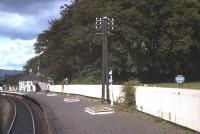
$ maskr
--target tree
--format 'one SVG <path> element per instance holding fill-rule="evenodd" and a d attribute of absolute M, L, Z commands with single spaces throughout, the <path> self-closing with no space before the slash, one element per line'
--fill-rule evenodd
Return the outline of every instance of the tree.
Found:
<path fill-rule="evenodd" d="M 87 81 L 100 82 L 101 76 L 102 42 L 101 37 L 95 34 L 95 18 L 98 17 L 107 16 L 115 19 L 115 28 L 114 32 L 109 38 L 109 65 L 113 72 L 115 81 L 122 82 L 133 77 L 137 77 L 143 80 L 161 80 L 166 77 L 174 79 L 174 75 L 181 73 L 188 76 L 199 76 L 200 68 L 200 63 L 198 62 L 200 49 L 199 45 L 200 39 L 199 29 L 200 27 L 200 2 L 196 0 L 158 0 L 154 1 L 146 0 L 89 0 L 76 0 L 69 4 L 61 7 L 61 18 L 50 22 L 50 28 L 38 35 L 37 41 L 35 44 L 35 51 L 39 55 L 27 62 L 26 69 L 29 67 L 35 68 L 39 61 L 42 68 L 42 73 L 54 78 L 56 81 L 60 81 L 67 77 L 69 80 L 80 79 L 89 79 Z"/>

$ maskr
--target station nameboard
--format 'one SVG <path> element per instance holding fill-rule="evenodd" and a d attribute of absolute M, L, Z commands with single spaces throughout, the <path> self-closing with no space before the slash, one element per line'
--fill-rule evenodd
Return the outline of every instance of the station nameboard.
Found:
<path fill-rule="evenodd" d="M 182 75 L 178 75 L 175 77 L 175 81 L 180 84 L 185 82 L 185 77 Z"/>

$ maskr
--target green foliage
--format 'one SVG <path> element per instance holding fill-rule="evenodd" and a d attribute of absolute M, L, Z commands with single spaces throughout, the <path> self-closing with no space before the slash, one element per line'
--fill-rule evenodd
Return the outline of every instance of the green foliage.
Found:
<path fill-rule="evenodd" d="M 139 80 L 136 79 L 130 80 L 126 82 L 125 81 L 122 89 L 123 96 L 118 100 L 119 102 L 115 104 L 115 111 L 118 112 L 134 112 L 136 109 L 135 104 L 136 106 L 135 93 L 135 87 L 133 86 L 137 86 L 141 84 L 141 82 Z"/>
<path fill-rule="evenodd" d="M 61 18 L 56 20 L 51 20 L 49 29 L 38 35 L 37 41 L 35 44 L 35 52 L 40 55 L 27 62 L 25 69 L 32 68 L 36 71 L 39 63 L 41 67 L 41 72 L 53 78 L 58 82 L 67 77 L 72 81 L 78 79 L 81 81 L 87 78 L 91 83 L 101 81 L 101 73 L 100 75 L 102 64 L 102 37 L 96 34 L 95 27 L 95 18 L 105 16 L 111 17 L 115 19 L 115 25 L 113 34 L 109 36 L 108 45 L 109 69 L 113 69 L 113 74 L 114 82 L 122 82 L 136 76 L 142 79 L 148 78 L 150 80 L 160 81 L 160 76 L 168 76 L 174 80 L 174 75 L 181 73 L 186 76 L 190 76 L 199 78 L 200 74 L 200 64 L 199 60 L 200 56 L 200 2 L 196 0 L 158 0 L 154 1 L 146 0 L 76 0 L 71 3 L 72 4 L 61 6 Z"/>
<path fill-rule="evenodd" d="M 124 99 L 123 103 L 128 106 L 135 105 L 135 101 L 136 103 L 135 98 L 135 87 L 133 86 L 136 86 L 140 84 L 140 83 L 136 78 L 135 80 L 131 80 L 124 83 L 122 91 L 124 95 L 123 99 L 124 97 Z"/>
<path fill-rule="evenodd" d="M 149 84 L 147 85 L 152 86 L 162 87 L 171 88 L 180 88 L 191 89 L 195 89 L 199 90 L 200 88 L 200 82 L 198 81 L 194 82 L 186 82 L 182 84 L 184 85 L 180 85 L 174 82 L 172 83 L 154 83 L 149 85 Z"/>

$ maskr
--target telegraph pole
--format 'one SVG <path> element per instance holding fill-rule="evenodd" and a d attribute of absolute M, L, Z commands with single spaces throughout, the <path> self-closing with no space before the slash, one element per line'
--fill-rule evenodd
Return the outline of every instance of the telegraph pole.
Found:
<path fill-rule="evenodd" d="M 103 39 L 102 54 L 102 102 L 106 101 L 105 100 L 105 86 L 106 84 L 106 89 L 107 97 L 106 95 L 107 101 L 108 103 L 110 99 L 109 90 L 109 82 L 108 77 L 109 79 L 108 72 L 108 34 L 110 33 L 109 29 L 113 30 L 113 27 L 114 19 L 110 20 L 108 17 L 104 17 L 102 18 L 96 18 L 96 24 L 97 34 L 103 35 Z"/>

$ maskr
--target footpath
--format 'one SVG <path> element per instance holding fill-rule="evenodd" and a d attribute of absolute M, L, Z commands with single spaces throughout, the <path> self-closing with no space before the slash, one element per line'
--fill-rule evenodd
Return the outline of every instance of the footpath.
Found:
<path fill-rule="evenodd" d="M 83 110 L 87 107 L 94 106 L 100 102 L 97 100 L 84 97 L 79 97 L 80 101 L 74 102 L 65 102 L 63 98 L 67 98 L 67 94 L 59 94 L 56 96 L 48 96 L 45 94 L 27 94 L 45 104 L 51 111 L 49 114 L 53 114 L 51 115 L 56 117 L 53 119 L 55 120 L 57 129 L 60 129 L 56 133 L 67 134 L 195 134 L 195 132 L 189 130 L 167 122 L 157 119 L 153 118 L 153 117 L 146 114 L 140 112 L 126 113 L 118 113 L 103 115 L 90 115 Z"/>

